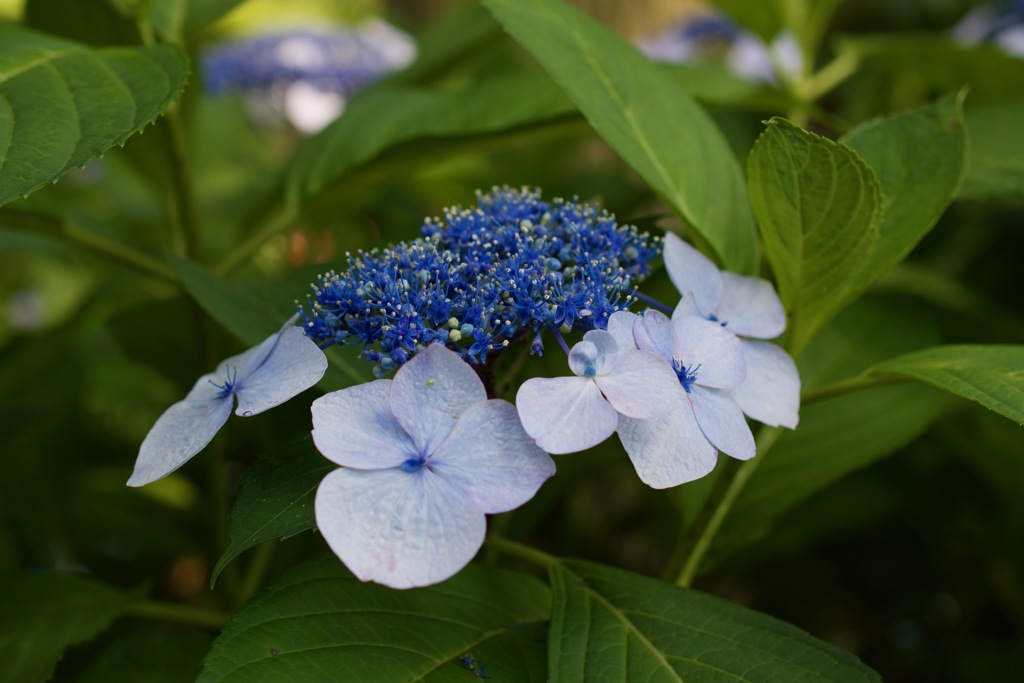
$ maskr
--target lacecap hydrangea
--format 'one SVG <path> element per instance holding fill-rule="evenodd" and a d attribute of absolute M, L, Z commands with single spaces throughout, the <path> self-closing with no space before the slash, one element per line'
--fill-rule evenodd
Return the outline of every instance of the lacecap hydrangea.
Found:
<path fill-rule="evenodd" d="M 364 357 L 375 363 L 378 376 L 399 367 L 429 344 L 440 342 L 471 363 L 484 363 L 489 353 L 531 335 L 533 354 L 543 353 L 542 331 L 549 329 L 563 346 L 562 333 L 604 329 L 611 314 L 634 304 L 636 283 L 649 273 L 649 262 L 660 253 L 660 240 L 629 225 L 619 225 L 612 214 L 576 200 L 543 201 L 538 189 L 497 187 L 487 194 L 478 193 L 476 208 L 452 207 L 442 217 L 424 221 L 419 239 L 391 247 L 347 255 L 348 270 L 321 275 L 305 305 L 299 308 L 307 335 L 323 347 L 335 344 L 362 345 Z"/>

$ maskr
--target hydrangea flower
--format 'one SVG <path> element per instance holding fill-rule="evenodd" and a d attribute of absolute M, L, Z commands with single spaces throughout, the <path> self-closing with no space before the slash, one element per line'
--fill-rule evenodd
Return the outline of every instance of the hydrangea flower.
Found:
<path fill-rule="evenodd" d="M 392 380 L 383 379 L 337 391 L 315 400 L 312 407 L 314 443 L 323 455 L 343 467 L 325 476 L 316 493 L 315 508 L 316 524 L 333 551 L 358 578 L 399 589 L 438 583 L 455 574 L 473 558 L 483 542 L 486 529 L 485 515 L 511 510 L 528 501 L 555 470 L 553 461 L 523 430 L 513 405 L 501 400 L 488 400 L 482 383 L 474 371 L 455 353 L 437 344 L 429 346 L 400 368 Z"/>
<path fill-rule="evenodd" d="M 983 42 L 991 43 L 1011 55 L 1024 58 L 1024 0 L 1006 0 L 999 3 L 992 3 L 975 8 L 964 17 L 953 29 L 953 35 L 956 40 L 966 45 L 973 45 Z"/>
<path fill-rule="evenodd" d="M 603 330 L 611 314 L 629 307 L 636 282 L 649 272 L 648 262 L 658 254 L 659 242 L 631 226 L 618 225 L 613 215 L 577 201 L 543 201 L 538 190 L 503 187 L 479 195 L 476 209 L 456 207 L 446 210 L 443 219 L 428 219 L 422 228 L 423 238 L 387 249 L 348 255 L 348 271 L 321 275 L 305 308 L 299 308 L 309 336 L 323 346 L 338 343 L 364 346 L 363 356 L 375 363 L 380 375 L 400 366 L 429 343 L 441 342 L 470 362 L 485 363 L 490 352 L 500 350 L 516 339 L 533 339 L 533 353 L 543 352 L 542 330 Z"/>
<path fill-rule="evenodd" d="M 417 50 L 412 38 L 384 21 L 374 19 L 356 28 L 335 27 L 329 30 L 295 30 L 242 39 L 216 47 L 203 55 L 203 70 L 207 92 L 215 95 L 233 91 L 254 94 L 257 107 L 261 102 L 282 113 L 289 122 L 302 132 L 315 133 L 341 114 L 348 99 L 356 92 L 393 71 L 404 68 L 416 58 Z"/>
<path fill-rule="evenodd" d="M 686 314 L 695 315 L 717 323 L 739 336 L 757 339 L 773 339 L 785 331 L 786 317 L 782 304 L 772 285 L 766 280 L 720 271 L 708 258 L 673 234 L 666 234 L 664 260 L 670 279 L 683 296 L 672 318 Z M 732 390 L 732 397 L 749 417 L 768 425 L 795 428 L 799 420 L 800 377 L 794 362 L 784 350 L 772 343 L 742 339 L 740 345 L 747 369 L 745 381 Z"/>
<path fill-rule="evenodd" d="M 637 350 L 633 345 L 621 346 L 610 331 L 592 330 L 570 350 L 568 361 L 573 377 L 532 378 L 522 384 L 516 396 L 517 408 L 525 430 L 545 450 L 554 454 L 570 453 L 587 449 L 605 440 L 615 432 L 621 416 L 636 418 L 651 418 L 667 410 L 679 388 L 674 372 L 664 361 L 653 353 Z M 619 312 L 613 315 L 612 320 L 626 314 Z"/>
<path fill-rule="evenodd" d="M 724 15 L 703 15 L 695 18 L 691 17 L 658 33 L 637 41 L 638 48 L 654 61 L 677 63 L 693 62 L 719 55 L 731 72 L 748 80 L 764 83 L 776 83 L 779 70 L 784 76 L 799 74 L 802 62 L 799 47 L 791 33 L 782 32 L 768 45 L 754 34 L 742 29 Z"/>
<path fill-rule="evenodd" d="M 741 410 L 729 393 L 744 380 L 746 369 L 738 338 L 719 324 L 687 314 L 675 314 L 671 320 L 661 312 L 649 309 L 640 316 L 630 315 L 634 340 L 639 349 L 653 352 L 669 362 L 677 378 L 677 391 L 671 395 L 669 409 L 661 415 L 650 419 L 621 418 L 618 427 L 619 436 L 640 478 L 653 488 L 666 488 L 702 477 L 714 469 L 718 450 L 739 459 L 749 459 L 755 455 L 754 439 Z"/>
<path fill-rule="evenodd" d="M 184 400 L 174 404 L 164 412 L 151 429 L 142 443 L 133 473 L 127 483 L 131 486 L 141 486 L 159 479 L 176 470 L 205 447 L 226 422 L 237 399 L 236 415 L 251 416 L 277 406 L 312 386 L 322 378 L 327 368 L 327 361 L 322 351 L 297 327 L 289 323 L 255 347 L 221 362 L 214 372 L 200 377 Z"/>

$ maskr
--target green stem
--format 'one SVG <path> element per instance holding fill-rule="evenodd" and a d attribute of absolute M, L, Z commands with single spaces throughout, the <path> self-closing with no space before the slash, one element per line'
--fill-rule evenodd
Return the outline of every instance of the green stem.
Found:
<path fill-rule="evenodd" d="M 269 240 L 292 227 L 297 221 L 297 214 L 289 209 L 283 209 L 274 214 L 251 234 L 244 242 L 234 248 L 221 263 L 216 266 L 215 272 L 221 275 L 227 275 L 244 265 L 253 254 Z"/>
<path fill-rule="evenodd" d="M 172 225 L 175 232 L 175 247 L 179 253 L 189 258 L 195 255 L 198 245 L 196 202 L 192 185 L 188 154 L 178 104 L 173 104 L 167 111 L 164 118 L 170 141 L 170 164 L 173 201 L 172 208 L 173 212 Z"/>
<path fill-rule="evenodd" d="M 241 581 L 236 599 L 239 605 L 244 604 L 258 591 L 262 584 L 277 546 L 277 541 L 269 541 L 261 544 L 254 551 L 246 572 Z"/>
<path fill-rule="evenodd" d="M 805 92 L 808 101 L 816 101 L 839 85 L 853 74 L 859 66 L 859 59 L 850 51 L 841 53 L 830 62 L 817 71 L 805 84 Z"/>
<path fill-rule="evenodd" d="M 179 282 L 177 275 L 161 262 L 133 248 L 106 238 L 67 221 L 62 221 L 53 217 L 6 209 L 0 217 L 0 224 L 21 231 L 33 233 L 42 232 L 54 238 L 65 239 L 87 249 L 95 255 L 169 282 L 175 284 Z"/>
<path fill-rule="evenodd" d="M 816 389 L 810 390 L 803 394 L 801 398 L 801 405 L 805 406 L 812 403 L 848 393 L 878 386 L 900 382 L 911 381 L 910 378 L 897 375 L 880 374 L 876 375 L 862 375 L 844 380 Z"/>
<path fill-rule="evenodd" d="M 681 587 L 688 587 L 696 576 L 702 561 L 714 538 L 742 490 L 776 440 L 782 432 L 781 428 L 762 428 L 757 437 L 757 458 L 741 463 L 730 458 L 683 542 L 680 553 L 686 559 L 674 583 Z"/>
<path fill-rule="evenodd" d="M 183 605 L 146 600 L 142 600 L 128 605 L 122 612 L 122 616 L 175 622 L 193 625 L 214 630 L 219 630 L 225 626 L 231 616 L 219 611 Z"/>
<path fill-rule="evenodd" d="M 560 564 L 560 560 L 556 557 L 520 543 L 495 535 L 490 535 L 483 544 L 489 549 L 505 555 L 518 558 L 542 567 L 546 569 L 554 565 Z"/>

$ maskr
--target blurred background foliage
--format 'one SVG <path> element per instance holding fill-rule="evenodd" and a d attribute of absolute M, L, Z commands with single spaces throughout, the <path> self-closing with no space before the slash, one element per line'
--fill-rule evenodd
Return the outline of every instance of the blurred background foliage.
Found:
<path fill-rule="evenodd" d="M 211 592 L 209 574 L 221 553 L 227 521 L 204 491 L 213 486 L 234 486 L 258 456 L 281 448 L 310 429 L 303 399 L 245 422 L 232 420 L 212 445 L 231 465 L 219 472 L 202 456 L 160 482 L 138 490 L 125 487 L 139 445 L 154 420 L 218 360 L 252 342 L 209 318 L 210 300 L 196 304 L 171 272 L 145 272 L 90 244 L 126 244 L 162 263 L 182 233 L 172 226 L 190 222 L 191 255 L 272 321 L 287 318 L 317 272 L 341 266 L 344 252 L 414 237 L 423 221 L 451 204 L 472 204 L 475 190 L 499 184 L 540 186 L 546 195 L 600 202 L 625 221 L 650 229 L 681 228 L 646 184 L 600 139 L 528 58 L 474 2 L 434 0 L 247 2 L 186 34 L 193 72 L 177 108 L 178 132 L 164 119 L 54 184 L 0 208 L 0 570 L 10 575 L 69 572 L 172 603 L 227 610 L 247 593 L 237 567 L 267 560 L 270 576 L 322 549 L 320 538 L 307 532 L 280 543 L 270 559 L 243 554 Z M 857 654 L 889 681 L 993 681 L 1024 668 L 1024 450 L 1019 426 L 975 405 L 909 384 L 824 400 L 804 408 L 801 429 L 778 444 L 810 473 L 802 484 L 780 477 L 771 519 L 727 523 L 695 586 L 781 618 Z M 780 83 L 744 81 L 713 58 L 666 67 L 707 107 L 742 162 L 769 115 L 788 115 L 830 138 L 876 116 L 919 106 L 969 85 L 964 107 L 971 137 L 971 164 L 959 198 L 909 258 L 821 332 L 800 361 L 807 388 L 846 377 L 897 353 L 944 342 L 1024 343 L 1024 290 L 1020 285 L 1024 216 L 1024 59 L 987 44 L 958 48 L 951 31 L 982 3 L 965 0 L 840 1 L 821 33 L 817 65 L 834 62 L 842 77 L 809 100 Z M 306 136 L 283 119 L 259 119 L 244 95 L 204 95 L 203 53 L 226 40 L 296 20 L 350 23 L 381 16 L 415 37 L 422 57 L 414 66 L 355 96 L 347 113 L 362 136 Z M 523 510 L 491 520 L 508 534 L 562 555 L 593 559 L 657 577 L 708 481 L 659 492 L 642 486 L 617 445 L 610 440 L 585 458 L 559 459 L 559 474 Z M 119 620 L 98 638 L 64 653 L 56 680 L 190 680 L 217 631 L 140 615 Z M 3 0 L 0 18 L 97 46 L 139 43 L 138 29 L 112 0 Z M 368 105 L 388 89 L 419 88 L 457 118 L 461 95 L 494 86 L 493 105 L 455 127 L 410 128 L 408 118 L 388 118 Z M 582 5 L 635 40 L 709 10 L 702 2 L 590 0 Z M 338 151 L 333 169 L 304 164 L 324 144 Z M 529 367 L 530 375 L 562 372 L 556 353 Z M 671 299 L 671 284 L 657 271 L 644 291 Z M 193 214 L 176 213 L 183 172 Z M 805 443 L 815 429 L 832 437 L 828 451 Z M 775 33 L 770 22 L 738 15 L 738 23 Z M 188 167 L 175 167 L 175 145 L 181 133 Z M 349 354 L 356 373 L 370 374 Z"/>

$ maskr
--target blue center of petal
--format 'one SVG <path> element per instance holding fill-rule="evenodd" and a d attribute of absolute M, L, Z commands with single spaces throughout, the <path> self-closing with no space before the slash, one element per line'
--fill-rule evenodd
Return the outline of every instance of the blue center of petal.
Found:
<path fill-rule="evenodd" d="M 686 366 L 683 362 L 677 359 L 673 359 L 672 364 L 680 383 L 688 394 L 692 392 L 692 386 L 695 382 L 697 378 L 697 372 L 700 368 L 700 364 L 690 366 Z"/>
<path fill-rule="evenodd" d="M 234 393 L 237 380 L 237 367 L 230 367 L 226 369 L 226 376 L 223 384 L 218 384 L 210 379 L 210 383 L 215 387 L 219 389 L 217 396 L 219 398 L 224 398 Z"/>
<path fill-rule="evenodd" d="M 427 459 L 421 456 L 406 459 L 400 466 L 403 471 L 410 473 L 416 472 L 424 466 Z"/>
<path fill-rule="evenodd" d="M 722 327 L 726 327 L 729 321 L 720 321 L 718 317 L 713 314 L 709 314 L 707 317 L 709 321 L 714 322 L 719 322 Z"/>

